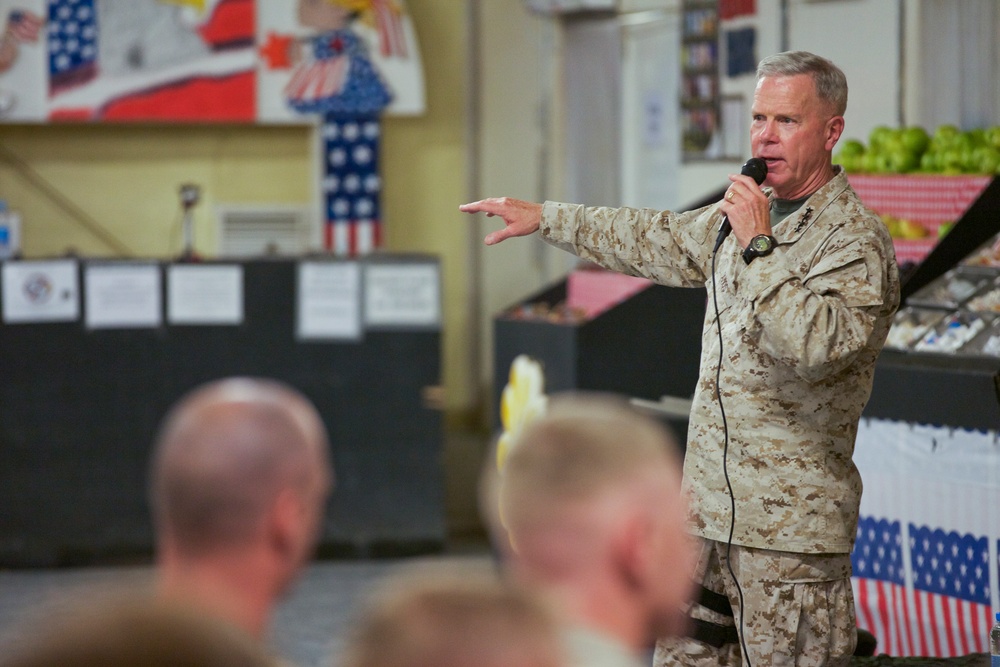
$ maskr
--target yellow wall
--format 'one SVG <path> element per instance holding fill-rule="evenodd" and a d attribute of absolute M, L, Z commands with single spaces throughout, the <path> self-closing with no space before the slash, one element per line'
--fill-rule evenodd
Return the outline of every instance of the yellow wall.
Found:
<path fill-rule="evenodd" d="M 178 190 L 180 183 L 193 182 L 202 185 L 202 200 L 194 210 L 196 250 L 210 256 L 215 250 L 214 207 L 219 204 L 297 204 L 314 208 L 311 128 L 278 126 L 0 125 L 0 196 L 23 217 L 23 250 L 27 257 L 57 256 L 71 250 L 85 256 L 116 256 L 120 255 L 35 187 L 23 174 L 22 163 L 50 184 L 91 219 L 106 228 L 136 256 L 162 258 L 177 255 L 182 244 Z M 466 194 L 464 65 L 466 44 L 464 3 L 453 0 L 416 0 L 408 3 L 421 47 L 427 90 L 427 113 L 418 117 L 383 120 L 383 215 L 387 251 L 436 253 L 442 259 L 445 312 L 444 377 L 450 411 L 467 409 L 462 398 L 470 394 L 463 331 L 468 322 L 464 294 L 467 246 L 458 207 Z"/>
<path fill-rule="evenodd" d="M 386 248 L 395 252 L 413 251 L 433 253 L 441 257 L 445 325 L 443 333 L 443 378 L 449 415 L 456 418 L 476 408 L 470 401 L 472 378 L 470 374 L 466 336 L 470 321 L 467 304 L 468 266 L 467 220 L 457 209 L 467 196 L 466 156 L 466 26 L 465 3 L 454 0 L 411 0 L 406 4 L 414 19 L 424 61 L 428 108 L 425 115 L 413 118 L 390 118 L 383 123 L 383 212 L 386 223 Z"/>
<path fill-rule="evenodd" d="M 214 205 L 221 203 L 309 203 L 311 190 L 309 131 L 306 127 L 39 125 L 35 126 L 0 126 L 3 151 L 0 156 L 0 195 L 22 214 L 24 255 L 30 257 L 58 255 L 72 249 L 86 256 L 120 256 L 119 252 L 82 227 L 78 220 L 58 206 L 8 159 L 10 153 L 130 249 L 132 256 L 165 257 L 176 255 L 181 247 L 178 184 L 189 181 L 202 185 L 202 200 L 194 210 L 197 250 L 210 255 L 214 252 Z"/>

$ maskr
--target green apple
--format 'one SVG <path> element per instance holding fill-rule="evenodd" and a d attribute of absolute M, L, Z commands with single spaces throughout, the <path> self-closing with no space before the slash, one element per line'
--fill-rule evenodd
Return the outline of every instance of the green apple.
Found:
<path fill-rule="evenodd" d="M 973 149 L 972 165 L 975 169 L 975 173 L 988 174 L 993 174 L 997 172 L 1000 167 L 1000 151 L 990 146 L 983 145 Z"/>
<path fill-rule="evenodd" d="M 990 145 L 992 145 L 995 149 L 1000 150 L 1000 126 L 995 126 L 986 130 L 986 139 Z"/>
<path fill-rule="evenodd" d="M 858 157 L 862 155 L 866 152 L 865 148 L 862 142 L 856 139 L 848 139 L 843 144 L 840 150 L 840 154 L 845 156 Z"/>
<path fill-rule="evenodd" d="M 950 124 L 945 124 L 936 128 L 933 139 L 937 144 L 943 147 L 950 145 L 961 133 L 961 132 L 957 126 Z"/>
<path fill-rule="evenodd" d="M 927 173 L 934 173 L 939 170 L 938 163 L 938 156 L 936 152 L 928 151 L 921 156 L 920 163 L 920 171 Z"/>
<path fill-rule="evenodd" d="M 962 173 L 964 164 L 963 161 L 963 153 L 961 149 L 955 148 L 949 148 L 940 151 L 937 156 L 937 168 L 941 173 L 952 174 Z"/>
<path fill-rule="evenodd" d="M 861 165 L 862 155 L 857 156 L 848 154 L 846 154 L 842 151 L 832 156 L 832 163 L 841 165 L 847 173 L 854 173 L 862 171 Z"/>
<path fill-rule="evenodd" d="M 919 156 L 923 154 L 927 149 L 930 143 L 930 137 L 924 128 L 917 126 L 911 126 L 904 129 L 901 136 L 903 146 L 909 151 Z"/>
<path fill-rule="evenodd" d="M 894 135 L 894 130 L 886 125 L 879 125 L 872 129 L 869 135 L 869 150 L 878 150 L 884 147 Z"/>
<path fill-rule="evenodd" d="M 902 148 L 892 148 L 887 151 L 886 155 L 888 159 L 889 171 L 893 173 L 908 173 L 916 170 L 920 165 L 920 159 L 916 153 Z"/>

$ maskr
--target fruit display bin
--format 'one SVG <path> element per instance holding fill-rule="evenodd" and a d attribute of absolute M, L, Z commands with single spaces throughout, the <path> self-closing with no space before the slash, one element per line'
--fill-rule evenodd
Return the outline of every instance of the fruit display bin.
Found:
<path fill-rule="evenodd" d="M 937 244 L 942 232 L 958 221 L 989 185 L 993 177 L 974 175 L 897 174 L 892 175 L 852 174 L 848 177 L 851 185 L 868 207 L 873 209 L 886 219 L 896 223 L 894 238 L 897 260 L 901 265 L 908 262 L 917 263 L 923 261 Z"/>

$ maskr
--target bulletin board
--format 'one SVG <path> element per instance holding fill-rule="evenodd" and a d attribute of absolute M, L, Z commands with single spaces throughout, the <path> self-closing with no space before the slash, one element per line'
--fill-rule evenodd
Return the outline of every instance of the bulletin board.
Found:
<path fill-rule="evenodd" d="M 415 115 L 425 111 L 424 84 L 418 42 L 404 0 L 328 0 L 317 2 L 282 0 L 0 0 L 3 37 L 0 46 L 0 122 L 184 122 L 301 123 L 310 120 L 313 109 L 295 102 L 345 89 L 364 96 L 379 88 L 390 99 L 383 112 L 390 115 Z"/>

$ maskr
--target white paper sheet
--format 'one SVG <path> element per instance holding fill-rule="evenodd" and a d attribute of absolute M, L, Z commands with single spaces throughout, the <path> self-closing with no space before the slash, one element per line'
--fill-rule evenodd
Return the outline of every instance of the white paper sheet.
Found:
<path fill-rule="evenodd" d="M 301 262 L 298 267 L 297 292 L 297 315 L 296 334 L 299 339 L 358 340 L 362 336 L 360 284 L 361 277 L 360 266 L 355 262 Z"/>
<path fill-rule="evenodd" d="M 243 267 L 238 265 L 173 265 L 168 268 L 167 283 L 167 318 L 170 325 L 238 325 L 244 322 L 244 296 Z"/>
<path fill-rule="evenodd" d="M 365 325 L 372 327 L 431 327 L 440 326 L 441 314 L 439 273 L 437 264 L 402 264 L 388 263 L 366 265 L 364 290 L 365 298 Z"/>
<path fill-rule="evenodd" d="M 68 321 L 75 321 L 79 319 L 80 308 L 78 266 L 76 260 L 55 260 L 51 261 L 10 261 L 3 264 L 2 277 L 3 319 L 4 323 L 22 323 Z"/>
<path fill-rule="evenodd" d="M 161 273 L 159 264 L 95 264 L 84 267 L 85 323 L 88 328 L 149 328 L 161 326 L 162 322 Z"/>

